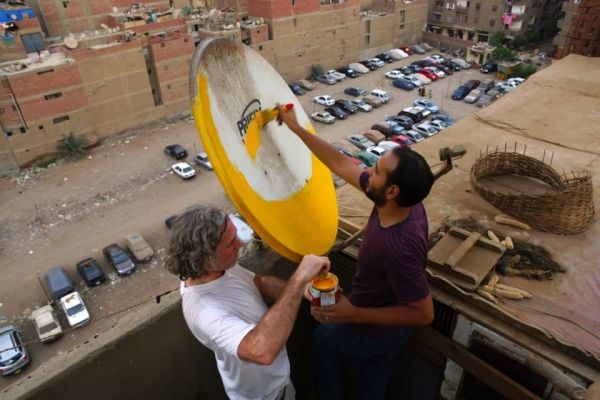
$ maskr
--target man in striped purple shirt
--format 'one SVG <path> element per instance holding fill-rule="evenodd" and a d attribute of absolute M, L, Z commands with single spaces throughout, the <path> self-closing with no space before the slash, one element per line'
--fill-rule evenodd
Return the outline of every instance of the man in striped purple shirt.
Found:
<path fill-rule="evenodd" d="M 318 394 L 321 399 L 344 399 L 344 368 L 358 365 L 356 393 L 359 399 L 384 399 L 388 381 L 392 371 L 396 354 L 410 336 L 416 326 L 427 326 L 433 319 L 433 304 L 425 272 L 425 265 L 428 249 L 428 224 L 425 210 L 421 202 L 428 195 L 434 180 L 432 172 L 423 157 L 410 149 L 397 147 L 383 155 L 372 168 L 363 171 L 326 141 L 312 134 L 298 124 L 294 111 L 280 108 L 279 122 L 286 124 L 329 169 L 350 184 L 363 191 L 374 204 L 364 235 L 358 258 L 357 272 L 348 298 L 342 296 L 336 305 L 325 307 L 313 307 L 310 312 L 320 324 L 313 334 L 313 349 L 316 361 Z"/>

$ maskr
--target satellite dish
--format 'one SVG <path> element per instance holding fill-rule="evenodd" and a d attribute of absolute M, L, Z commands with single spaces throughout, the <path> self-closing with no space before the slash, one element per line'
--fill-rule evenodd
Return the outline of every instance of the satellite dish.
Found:
<path fill-rule="evenodd" d="M 264 120 L 267 111 L 277 104 L 294 104 L 299 123 L 313 133 L 314 129 L 302 106 L 278 73 L 258 52 L 231 39 L 214 38 L 203 41 L 196 49 L 191 62 L 190 87 L 193 114 L 198 132 L 216 174 L 230 199 L 259 236 L 278 253 L 294 261 L 300 261 L 305 254 L 323 254 L 330 250 L 337 233 L 338 213 L 336 196 L 331 173 L 287 126 Z"/>
<path fill-rule="evenodd" d="M 78 45 L 78 43 L 77 39 L 73 36 L 67 36 L 64 40 L 64 46 L 65 46 L 70 49 L 76 49 Z"/>
<path fill-rule="evenodd" d="M 111 30 L 110 29 L 106 24 L 102 23 L 100 25 L 103 29 L 107 30 Z"/>

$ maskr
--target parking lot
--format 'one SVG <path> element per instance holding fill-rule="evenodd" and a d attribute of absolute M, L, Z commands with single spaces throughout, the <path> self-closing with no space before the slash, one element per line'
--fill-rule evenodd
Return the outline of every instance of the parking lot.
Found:
<path fill-rule="evenodd" d="M 344 94 L 344 89 L 351 86 L 363 88 L 369 92 L 373 89 L 381 89 L 387 92 L 391 98 L 390 102 L 374 109 L 367 113 L 359 112 L 350 116 L 345 120 L 337 120 L 332 124 L 325 124 L 313 121 L 313 125 L 320 136 L 325 138 L 332 142 L 343 142 L 349 150 L 358 150 L 344 139 L 349 135 L 364 132 L 374 124 L 382 121 L 387 117 L 395 115 L 404 108 L 412 106 L 415 99 L 419 98 L 417 89 L 410 91 L 401 90 L 392 85 L 392 79 L 385 78 L 385 73 L 401 66 L 408 66 L 411 62 L 425 57 L 426 55 L 412 55 L 403 60 L 385 64 L 384 67 L 355 78 L 346 78 L 334 85 L 318 84 L 317 88 L 298 97 L 307 115 L 315 111 L 322 111 L 324 106 L 314 103 L 313 98 L 320 95 L 328 95 L 337 100 L 341 98 L 350 99 L 355 98 Z M 425 86 L 428 99 L 431 90 L 431 100 L 440 107 L 441 111 L 458 120 L 479 110 L 475 105 L 451 99 L 452 92 L 461 84 L 471 79 L 481 80 L 494 77 L 492 74 L 484 74 L 475 68 L 453 72 L 455 73 Z"/>

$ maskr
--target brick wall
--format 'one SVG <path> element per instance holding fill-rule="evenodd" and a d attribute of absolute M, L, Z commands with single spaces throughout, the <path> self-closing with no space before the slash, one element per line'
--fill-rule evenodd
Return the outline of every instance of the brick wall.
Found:
<path fill-rule="evenodd" d="M 564 47 L 559 48 L 557 52 L 557 58 L 561 58 L 571 53 L 592 56 L 600 56 L 600 0 L 583 0 L 579 5 L 576 16 L 573 18 Z"/>
<path fill-rule="evenodd" d="M 248 14 L 257 17 L 262 17 L 266 19 L 274 19 L 287 17 L 295 15 L 318 12 L 320 9 L 320 0 L 315 0 L 247 0 Z"/>

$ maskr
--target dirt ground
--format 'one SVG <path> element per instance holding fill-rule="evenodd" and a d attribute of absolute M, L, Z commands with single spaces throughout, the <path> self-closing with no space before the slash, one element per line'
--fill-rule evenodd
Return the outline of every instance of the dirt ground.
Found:
<path fill-rule="evenodd" d="M 29 170 L 14 178 L 0 181 L 0 324 L 14 324 L 22 331 L 33 362 L 20 376 L 0 380 L 0 389 L 18 381 L 45 361 L 82 343 L 93 340 L 118 324 L 121 317 L 141 303 L 154 302 L 157 295 L 178 288 L 178 280 L 162 268 L 168 235 L 163 220 L 195 203 L 210 203 L 233 209 L 214 173 L 197 168 L 198 176 L 186 182 L 168 171 L 173 161 L 162 152 L 165 145 L 179 143 L 188 149 L 188 162 L 192 163 L 192 154 L 202 148 L 191 117 L 169 122 L 164 121 L 110 138 L 79 161 L 60 161 L 44 170 Z M 28 318 L 32 310 L 47 301 L 39 279 L 48 268 L 63 265 L 76 282 L 92 317 L 92 323 L 76 330 L 67 330 L 63 338 L 51 344 L 41 345 Z M 392 95 L 391 103 L 365 114 L 358 114 L 332 125 L 314 124 L 319 134 L 331 141 L 343 142 L 352 148 L 344 139 L 349 134 L 359 132 L 410 105 L 417 96 L 416 91 L 406 92 L 392 87 L 391 82 L 382 75 L 397 66 L 409 64 L 416 56 L 386 66 L 367 75 L 331 86 L 320 85 L 300 98 L 306 112 L 310 113 L 316 108 L 311 99 L 318 94 L 328 94 L 336 98 L 343 97 L 343 88 L 350 86 L 360 86 L 366 89 L 382 88 Z M 139 265 L 135 274 L 120 278 L 102 257 L 101 248 L 114 242 L 124 245 L 124 237 L 131 232 L 140 232 L 155 249 L 156 257 L 151 262 Z M 454 118 L 460 119 L 478 110 L 475 106 L 449 99 L 451 92 L 461 83 L 469 79 L 489 78 L 476 70 L 466 70 L 429 85 L 433 101 Z M 108 279 L 103 285 L 88 290 L 75 270 L 76 262 L 90 256 L 96 258 L 108 274 Z M 57 312 L 64 328 L 68 325 L 61 312 Z M 414 147 L 426 146 L 426 141 Z"/>

